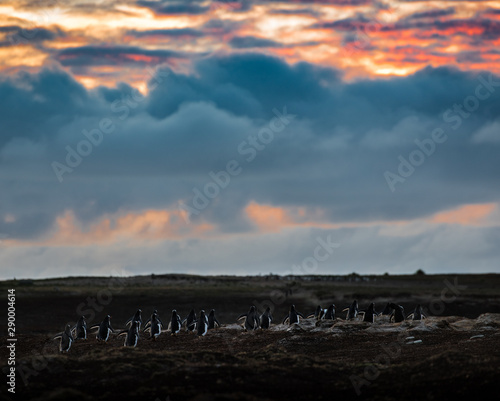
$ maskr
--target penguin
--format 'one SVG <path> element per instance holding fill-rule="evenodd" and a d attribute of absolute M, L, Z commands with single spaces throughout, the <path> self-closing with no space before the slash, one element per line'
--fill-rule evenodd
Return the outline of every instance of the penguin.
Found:
<path fill-rule="evenodd" d="M 374 316 L 378 316 L 380 314 L 379 313 L 375 311 L 375 305 L 374 303 L 370 303 L 369 307 L 365 310 L 359 312 L 364 314 L 363 321 L 364 322 L 368 322 L 373 323 L 374 321 Z"/>
<path fill-rule="evenodd" d="M 205 336 L 208 330 L 208 326 L 209 322 L 204 310 L 201 310 L 200 313 L 199 318 L 197 322 L 197 335 L 200 336 Z"/>
<path fill-rule="evenodd" d="M 425 318 L 426 318 L 426 316 L 422 311 L 421 305 L 419 304 L 418 304 L 413 312 L 409 314 L 406 318 L 407 319 L 411 317 L 414 319 L 412 320 L 421 320 Z"/>
<path fill-rule="evenodd" d="M 314 317 L 317 320 L 322 320 L 326 312 L 325 308 L 324 310 L 320 305 L 318 305 L 314 313 L 312 313 L 306 316 L 306 318 L 310 318 Z"/>
<path fill-rule="evenodd" d="M 352 304 L 347 308 L 346 308 L 341 312 L 343 312 L 347 311 L 346 320 L 351 320 L 356 318 L 358 313 L 358 304 L 357 300 L 354 300 Z"/>
<path fill-rule="evenodd" d="M 195 330 L 196 326 L 196 314 L 194 310 L 195 309 L 192 309 L 189 314 L 182 322 L 183 325 L 186 321 L 186 330 L 191 332 Z"/>
<path fill-rule="evenodd" d="M 182 322 L 180 317 L 177 313 L 175 309 L 173 311 L 172 309 L 172 314 L 168 329 L 171 331 L 171 335 L 175 335 L 179 333 L 181 329 L 182 325 Z"/>
<path fill-rule="evenodd" d="M 67 324 L 69 325 L 66 325 L 65 331 L 54 336 L 54 340 L 59 338 L 61 339 L 59 347 L 60 352 L 68 352 L 74 340 L 74 339 L 71 332 L 71 325 Z"/>
<path fill-rule="evenodd" d="M 246 318 L 245 321 L 244 326 L 246 331 L 252 330 L 256 330 L 259 328 L 260 324 L 260 320 L 258 314 L 257 314 L 255 306 L 251 305 L 249 312 L 240 315 L 237 319 L 238 320 L 239 320 L 244 317 Z"/>
<path fill-rule="evenodd" d="M 300 320 L 299 317 L 299 316 L 303 318 L 304 318 L 303 314 L 297 311 L 296 312 L 295 305 L 291 305 L 291 307 L 289 313 L 285 317 L 282 322 L 284 325 L 287 320 L 288 320 L 288 324 L 291 325 L 296 323 L 298 324 Z"/>
<path fill-rule="evenodd" d="M 121 331 L 118 335 L 119 336 L 126 334 L 126 337 L 124 342 L 124 346 L 129 347 L 136 347 L 139 337 L 139 332 L 140 322 L 137 320 L 133 320 L 135 321 L 132 321 L 129 329 Z"/>
<path fill-rule="evenodd" d="M 74 327 L 72 328 L 72 332 L 74 331 L 75 332 L 74 339 L 77 340 L 87 340 L 87 326 L 86 321 L 84 316 L 82 315 Z"/>
<path fill-rule="evenodd" d="M 216 326 L 214 325 L 217 325 L 217 327 L 220 327 L 220 323 L 219 322 L 215 316 L 215 309 L 212 309 L 209 314 L 208 319 L 208 330 L 213 329 L 215 329 Z"/>
<path fill-rule="evenodd" d="M 405 320 L 404 310 L 403 306 L 394 304 L 395 303 L 390 303 L 390 307 L 394 310 L 393 311 L 391 315 L 390 320 L 391 321 L 394 319 L 395 324 L 401 322 Z"/>
<path fill-rule="evenodd" d="M 144 328 L 145 330 L 148 325 L 148 323 L 150 323 L 153 316 L 153 314 L 159 315 L 158 314 L 158 313 L 156 309 L 154 309 L 152 314 L 150 318 L 144 323 Z M 144 329 L 143 331 L 145 331 Z"/>
<path fill-rule="evenodd" d="M 388 302 L 385 307 L 381 314 L 384 315 L 391 315 L 392 313 L 392 309 L 390 305 L 390 302 Z"/>
<path fill-rule="evenodd" d="M 150 337 L 154 340 L 161 334 L 161 332 L 163 324 L 157 314 L 157 313 L 156 309 L 151 316 L 151 317 L 145 325 L 143 331 L 145 331 L 149 329 L 150 333 Z"/>
<path fill-rule="evenodd" d="M 142 310 L 140 309 L 138 309 L 134 315 L 134 316 L 130 318 L 126 321 L 125 326 L 132 323 L 133 321 L 137 321 L 140 323 L 138 324 L 139 330 L 142 323 L 142 318 L 141 313 L 142 315 Z"/>
<path fill-rule="evenodd" d="M 99 328 L 98 329 L 96 336 L 97 340 L 106 342 L 109 338 L 110 333 L 114 332 L 114 330 L 111 325 L 110 321 L 111 317 L 110 315 L 107 315 L 103 321 L 98 325 L 94 325 L 89 329 L 91 330 L 95 328 Z"/>
<path fill-rule="evenodd" d="M 265 311 L 260 317 L 261 328 L 264 329 L 268 329 L 270 326 L 272 322 L 272 316 L 270 311 L 270 307 L 267 307 Z"/>
<path fill-rule="evenodd" d="M 327 320 L 335 320 L 335 305 L 333 304 L 331 304 L 328 308 L 324 314 L 324 319 Z"/>

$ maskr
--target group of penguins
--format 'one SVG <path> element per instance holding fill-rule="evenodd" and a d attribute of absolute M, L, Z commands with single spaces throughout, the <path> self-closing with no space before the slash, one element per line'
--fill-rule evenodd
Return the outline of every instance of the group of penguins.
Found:
<path fill-rule="evenodd" d="M 129 328 L 117 331 L 111 327 L 111 316 L 107 315 L 102 322 L 87 329 L 87 324 L 84 316 L 81 316 L 75 325 L 67 325 L 64 332 L 57 334 L 53 339 L 60 339 L 59 348 L 61 352 L 68 352 L 74 340 L 87 340 L 87 331 L 97 330 L 96 337 L 98 341 L 107 342 L 111 334 L 119 336 L 125 335 L 124 346 L 135 347 L 138 341 L 142 323 L 142 310 L 138 309 L 134 315 L 126 321 L 125 326 Z M 188 332 L 196 332 L 198 336 L 205 336 L 208 330 L 221 326 L 215 315 L 215 311 L 213 308 L 208 315 L 202 309 L 198 319 L 193 308 L 185 319 L 181 319 L 176 310 L 172 311 L 171 319 L 166 330 L 163 330 L 164 325 L 159 317 L 156 308 L 144 325 L 142 332 L 150 332 L 150 337 L 153 341 L 163 332 L 168 331 L 173 335 L 178 334 L 185 323 Z M 355 299 L 350 306 L 341 312 L 347 312 L 345 320 L 353 320 L 357 318 L 359 313 L 363 315 L 363 321 L 373 323 L 375 316 L 384 315 L 390 316 L 389 321 L 398 323 L 410 318 L 414 320 L 423 320 L 425 316 L 420 305 L 417 305 L 413 312 L 405 317 L 403 306 L 388 302 L 383 312 L 376 312 L 374 303 L 370 303 L 367 309 L 359 309 L 358 303 Z M 314 317 L 317 321 L 324 320 L 335 320 L 336 314 L 335 304 L 332 304 L 325 310 L 319 304 L 314 312 L 306 316 L 296 310 L 295 305 L 291 305 L 289 312 L 281 323 L 290 325 L 299 323 L 301 317 L 305 319 Z M 260 315 L 255 306 L 251 306 L 248 312 L 238 316 L 237 321 L 245 319 L 243 326 L 248 331 L 260 329 L 268 329 L 271 325 L 273 318 L 269 307 Z"/>
<path fill-rule="evenodd" d="M 66 325 L 65 331 L 57 334 L 53 339 L 60 339 L 60 344 L 59 348 L 61 352 L 68 352 L 73 341 L 78 340 L 87 340 L 87 331 L 89 331 L 97 329 L 96 338 L 98 341 L 107 342 L 111 334 L 119 336 L 126 335 L 125 339 L 124 346 L 135 347 L 138 341 L 142 323 L 142 310 L 138 309 L 134 315 L 125 322 L 125 326 L 130 328 L 117 331 L 111 327 L 111 316 L 107 315 L 101 323 L 87 328 L 87 324 L 84 316 L 81 316 L 74 326 Z M 213 329 L 221 325 L 215 316 L 215 309 L 211 310 L 208 317 L 203 309 L 198 319 L 193 308 L 183 321 L 174 308 L 167 330 L 163 330 L 164 325 L 155 309 L 152 314 L 143 327 L 142 332 L 150 332 L 150 339 L 155 340 L 163 331 L 170 331 L 172 335 L 178 334 L 185 323 L 188 331 L 193 332 L 197 329 L 198 336 L 204 336 L 209 329 Z"/>

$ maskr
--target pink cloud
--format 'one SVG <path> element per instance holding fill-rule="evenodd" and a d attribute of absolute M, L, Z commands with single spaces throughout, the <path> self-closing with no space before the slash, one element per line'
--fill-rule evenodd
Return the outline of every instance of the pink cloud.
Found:
<path fill-rule="evenodd" d="M 435 214 L 429 221 L 433 223 L 446 224 L 454 224 L 480 226 L 489 222 L 488 219 L 498 207 L 496 203 L 489 203 L 485 204 L 466 205 L 450 210 Z"/>

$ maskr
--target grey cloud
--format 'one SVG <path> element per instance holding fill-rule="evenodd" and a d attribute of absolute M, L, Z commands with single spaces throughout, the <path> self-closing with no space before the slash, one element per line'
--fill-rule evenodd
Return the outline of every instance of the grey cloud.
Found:
<path fill-rule="evenodd" d="M 439 9 L 431 10 L 420 12 L 416 12 L 406 17 L 405 19 L 411 19 L 432 18 L 437 18 L 445 16 L 447 16 L 455 14 L 455 8 L 453 7 L 448 7 L 450 8 L 443 9 Z"/>
<path fill-rule="evenodd" d="M 283 47 L 283 44 L 275 41 L 263 38 L 259 38 L 251 36 L 236 36 L 229 41 L 229 45 L 234 48 L 241 49 L 249 48 L 272 47 L 276 48 Z"/>
<path fill-rule="evenodd" d="M 196 15 L 203 14 L 209 10 L 209 6 L 201 5 L 201 2 L 193 1 L 158 1 L 140 0 L 136 2 L 137 5 L 149 8 L 158 14 L 185 14 Z"/>
<path fill-rule="evenodd" d="M 152 63 L 142 60 L 136 60 L 133 56 L 146 56 L 152 58 L 155 62 L 155 64 L 159 64 L 173 58 L 185 58 L 189 57 L 185 53 L 172 50 L 160 49 L 149 49 L 133 46 L 93 46 L 89 45 L 72 48 L 66 48 L 62 50 L 56 55 L 56 59 L 64 66 L 85 66 L 104 65 L 131 64 L 141 66 L 146 66 Z"/>
<path fill-rule="evenodd" d="M 178 28 L 176 29 L 163 29 L 141 30 L 142 31 L 136 30 L 131 30 L 127 31 L 127 34 L 137 37 L 158 36 L 172 37 L 177 38 L 184 37 L 201 37 L 205 35 L 202 31 L 192 28 Z"/>
<path fill-rule="evenodd" d="M 215 239 L 210 241 L 190 240 L 173 240 L 146 247 L 120 244 L 107 246 L 91 245 L 76 247 L 33 247 L 27 250 L 17 247 L 5 249 L 0 254 L 0 262 L 3 267 L 2 278 L 16 277 L 21 278 L 55 277 L 63 275 L 109 275 L 110 271 L 122 270 L 130 274 L 170 273 L 179 272 L 208 275 L 213 274 L 249 275 L 262 273 L 289 274 L 296 265 L 296 270 L 301 268 L 304 258 L 310 257 L 318 243 L 316 239 L 329 237 L 340 245 L 325 262 L 319 263 L 315 274 L 348 274 L 354 272 L 365 274 L 411 274 L 420 268 L 429 273 L 468 273 L 499 272 L 497 262 L 499 255 L 497 244 L 500 236 L 499 228 L 480 228 L 435 226 L 424 233 L 407 234 L 403 236 L 380 234 L 380 227 L 329 230 L 309 229 L 297 229 L 268 236 L 254 236 L 243 241 L 237 238 Z"/>
<path fill-rule="evenodd" d="M 12 110 L 13 105 L 24 104 L 32 116 L 41 116 L 21 131 L 3 131 L 2 165 L 0 215 L 22 216 L 25 209 L 38 210 L 47 216 L 46 231 L 61 210 L 73 210 L 82 221 L 90 222 L 100 218 L 104 213 L 152 208 L 176 208 L 178 200 L 191 201 L 194 187 L 201 188 L 210 180 L 209 172 L 223 170 L 228 160 L 236 159 L 244 169 L 199 217 L 219 225 L 222 232 L 245 232 L 253 230 L 241 212 L 250 201 L 283 206 L 300 206 L 325 209 L 325 219 L 333 222 L 413 219 L 467 203 L 498 202 L 499 166 L 497 143 L 470 140 L 476 131 L 498 120 L 498 92 L 494 93 L 455 130 L 443 118 L 443 113 L 473 94 L 479 82 L 476 75 L 446 68 L 427 68 L 407 77 L 345 83 L 338 72 L 304 63 L 292 66 L 273 58 L 260 55 L 247 54 L 212 58 L 198 62 L 195 73 L 187 75 L 172 72 L 144 99 L 126 107 L 132 89 L 126 85 L 87 91 L 64 73 L 55 71 L 29 76 L 32 88 L 15 85 L 8 79 L 0 87 L 8 101 L 3 108 L 6 118 L 21 119 Z M 415 139 L 425 140 L 437 126 L 445 129 L 449 139 L 392 194 L 383 177 L 385 171 L 397 171 L 400 155 L 406 158 L 416 148 Z M 110 119 L 116 127 L 60 185 L 49 165 L 54 160 L 64 162 L 66 145 L 75 148 L 84 137 L 81 131 L 94 129 L 103 118 Z M 258 133 L 274 116 L 273 109 L 284 110 L 298 117 L 249 162 L 237 149 L 240 144 Z M 31 198 L 30 208 L 19 206 L 15 200 L 23 197 L 22 188 L 13 184 L 15 177 L 33 177 L 24 181 L 39 196 Z M 42 229 L 24 232 L 7 225 L 2 229 L 12 236 L 26 237 L 42 234 Z M 13 141 L 19 136 L 40 145 L 29 148 Z"/>

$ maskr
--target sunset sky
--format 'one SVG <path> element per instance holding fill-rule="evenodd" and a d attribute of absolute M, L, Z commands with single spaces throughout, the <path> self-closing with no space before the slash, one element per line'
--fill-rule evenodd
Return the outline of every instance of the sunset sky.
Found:
<path fill-rule="evenodd" d="M 429 273 L 500 272 L 500 4 L 496 1 L 370 1 L 362 0 L 214 1 L 198 0 L 0 1 L 0 278 L 167 273 L 220 274 L 284 274 L 413 273 L 420 268 Z"/>

